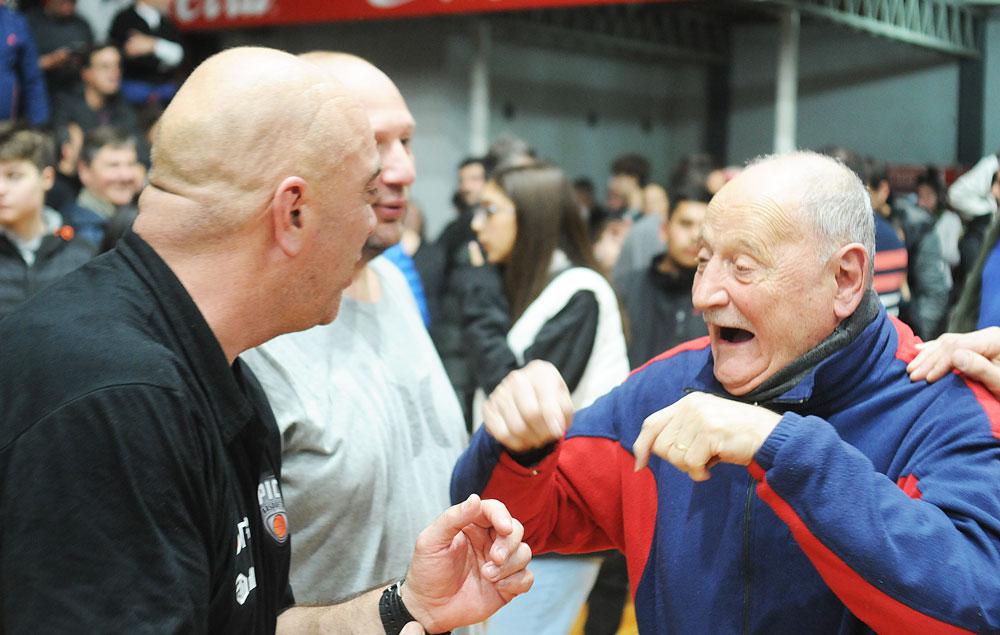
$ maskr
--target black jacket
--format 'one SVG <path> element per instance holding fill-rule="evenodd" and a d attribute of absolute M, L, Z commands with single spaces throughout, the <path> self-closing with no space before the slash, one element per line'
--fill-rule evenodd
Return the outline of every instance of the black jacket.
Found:
<path fill-rule="evenodd" d="M 0 235 L 0 318 L 8 314 L 11 310 L 43 288 L 89 261 L 94 254 L 94 248 L 87 242 L 74 237 L 69 227 L 63 227 L 56 234 L 43 237 L 41 245 L 36 253 L 36 260 L 30 267 L 26 264 L 15 245 L 5 235 Z"/>
<path fill-rule="evenodd" d="M 681 343 L 707 334 L 707 328 L 702 317 L 694 313 L 692 298 L 693 270 L 670 274 L 659 271 L 659 264 L 665 256 L 661 254 L 652 260 L 649 266 L 641 270 L 634 271 L 620 280 L 618 291 L 631 328 L 628 340 L 628 355 L 631 368 L 636 368 L 657 355 Z"/>

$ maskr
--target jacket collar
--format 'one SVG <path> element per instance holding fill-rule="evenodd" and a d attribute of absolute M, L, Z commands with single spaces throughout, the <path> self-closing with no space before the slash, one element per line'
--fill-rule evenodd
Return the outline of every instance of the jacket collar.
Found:
<path fill-rule="evenodd" d="M 856 311 L 818 345 L 781 370 L 749 394 L 739 397 L 728 394 L 715 377 L 713 357 L 709 355 L 705 364 L 685 389 L 686 392 L 698 391 L 711 393 L 744 402 L 786 409 L 793 407 L 814 411 L 838 403 L 841 398 L 854 392 L 854 387 L 867 376 L 866 367 L 874 366 L 881 353 L 890 347 L 894 330 L 874 292 L 869 291 Z"/>

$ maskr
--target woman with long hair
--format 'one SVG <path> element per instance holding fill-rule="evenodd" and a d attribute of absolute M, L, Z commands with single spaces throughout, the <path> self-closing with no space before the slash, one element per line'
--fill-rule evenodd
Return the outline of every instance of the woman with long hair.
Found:
<path fill-rule="evenodd" d="M 488 393 L 510 372 L 537 358 L 555 364 L 570 390 L 576 408 L 584 407 L 620 383 L 628 374 L 628 364 L 619 305 L 609 282 L 598 272 L 585 223 L 574 200 L 571 187 L 560 168 L 539 163 L 498 171 L 486 186 L 471 223 L 486 258 L 474 243 L 470 244 L 470 258 L 474 264 L 487 260 L 490 266 L 474 267 L 467 271 L 463 309 L 467 343 L 474 354 L 477 385 Z M 532 592 L 499 612 L 490 622 L 490 634 L 565 634 L 570 630 L 598 573 L 599 559 L 592 557 L 542 557 L 533 562 L 535 582 Z M 514 457 L 530 465 L 532 457 Z"/>

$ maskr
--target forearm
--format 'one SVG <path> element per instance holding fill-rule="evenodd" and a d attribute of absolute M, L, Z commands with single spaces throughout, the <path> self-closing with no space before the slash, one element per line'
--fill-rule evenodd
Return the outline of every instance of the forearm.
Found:
<path fill-rule="evenodd" d="M 749 470 L 758 483 L 757 493 L 789 527 L 793 536 L 823 578 L 844 604 L 877 632 L 908 625 L 913 631 L 938 632 L 956 625 L 974 630 L 997 627 L 1000 622 L 1000 606 L 995 599 L 1000 593 L 997 577 L 997 497 L 989 491 L 978 492 L 979 507 L 960 501 L 958 491 L 966 491 L 977 483 L 996 482 L 995 452 L 961 454 L 965 461 L 954 461 L 955 469 L 926 462 L 918 471 L 920 488 L 915 500 L 884 474 L 879 473 L 865 454 L 841 440 L 833 426 L 817 418 L 787 414 L 757 454 Z M 910 468 L 904 468 L 899 478 L 916 477 Z"/>
<path fill-rule="evenodd" d="M 288 635 L 335 633 L 339 635 L 385 635 L 379 614 L 378 605 L 383 589 L 379 588 L 364 593 L 352 599 L 337 605 L 321 607 L 305 606 L 298 606 L 288 609 L 279 616 L 277 624 L 277 633 Z"/>

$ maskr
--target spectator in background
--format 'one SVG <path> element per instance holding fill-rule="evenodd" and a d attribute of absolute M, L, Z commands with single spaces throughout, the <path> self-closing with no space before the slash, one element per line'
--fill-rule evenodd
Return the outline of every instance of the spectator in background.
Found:
<path fill-rule="evenodd" d="M 463 160 L 458 166 L 458 184 L 456 194 L 456 203 L 459 213 L 471 210 L 477 205 L 483 188 L 485 184 L 485 166 L 482 159 L 475 157 L 470 157 Z"/>
<path fill-rule="evenodd" d="M 646 269 L 634 271 L 624 277 L 618 289 L 630 326 L 628 353 L 630 367 L 634 369 L 661 353 L 681 343 L 707 334 L 707 327 L 701 316 L 696 314 L 692 306 L 691 292 L 698 261 L 698 244 L 702 224 L 710 197 L 703 183 L 696 180 L 673 188 L 671 194 L 671 208 L 661 226 L 661 236 L 666 245 L 666 251 L 652 258 Z"/>
<path fill-rule="evenodd" d="M 648 159 L 638 154 L 631 153 L 618 156 L 611 163 L 607 190 L 606 205 L 609 211 L 621 217 L 635 221 L 643 216 L 643 190 L 649 181 L 650 169 Z"/>
<path fill-rule="evenodd" d="M 70 122 L 78 124 L 85 134 L 100 126 L 113 126 L 137 138 L 141 135 L 134 107 L 120 96 L 121 78 L 121 56 L 117 48 L 112 45 L 105 45 L 88 50 L 80 75 L 83 83 L 73 94 L 64 96 L 55 106 L 54 119 L 56 125 L 64 125 Z"/>
<path fill-rule="evenodd" d="M 965 231 L 959 243 L 961 277 L 956 277 L 956 281 L 963 287 L 981 252 L 987 230 L 997 214 L 998 205 L 990 191 L 993 178 L 1000 166 L 1000 152 L 983 157 L 967 172 L 958 178 L 948 190 L 949 205 L 959 214 L 965 225 Z"/>
<path fill-rule="evenodd" d="M 93 254 L 93 247 L 74 237 L 72 229 L 64 225 L 60 214 L 44 205 L 45 192 L 52 186 L 54 179 L 52 140 L 40 132 L 20 128 L 8 122 L 0 124 L 0 317 L 4 316 L 16 306 L 41 289 L 88 261 Z"/>
<path fill-rule="evenodd" d="M 49 100 L 42 71 L 39 65 L 37 49 L 26 20 L 20 13 L 0 3 L 0 37 L 3 41 L 0 45 L 0 121 L 24 119 L 33 126 L 39 126 L 48 122 L 50 115 Z"/>
<path fill-rule="evenodd" d="M 44 72 L 49 96 L 54 105 L 63 95 L 75 92 L 80 83 L 80 71 L 84 58 L 95 42 L 89 24 L 75 12 L 76 4 L 75 0 L 44 0 L 41 8 L 30 12 L 26 16 L 35 40 L 39 56 L 39 65 Z"/>
<path fill-rule="evenodd" d="M 885 163 L 869 158 L 864 161 L 864 173 L 863 180 L 869 192 L 874 211 L 892 224 L 905 246 L 908 255 L 906 280 L 910 298 L 900 307 L 900 317 L 921 337 L 926 340 L 932 339 L 938 334 L 947 311 L 951 285 L 951 278 L 941 252 L 941 246 L 938 236 L 933 230 L 935 220 L 929 212 L 902 200 L 894 202 Z"/>
<path fill-rule="evenodd" d="M 942 257 L 946 265 L 951 285 L 948 305 L 952 306 L 960 294 L 961 288 L 960 283 L 964 282 L 964 274 L 961 270 L 961 257 L 960 244 L 964 229 L 961 217 L 955 212 L 948 208 L 946 191 L 939 171 L 932 166 L 928 166 L 927 171 L 916 179 L 915 200 L 917 206 L 929 212 L 935 220 L 934 229 L 941 246 Z M 940 333 L 946 326 L 943 319 L 936 332 Z"/>
<path fill-rule="evenodd" d="M 986 233 L 980 253 L 970 274 L 962 294 L 950 317 L 948 331 L 961 333 L 992 326 L 1000 326 L 1000 216 L 995 215 Z M 1000 203 L 1000 168 L 995 167 L 991 181 L 990 192 L 995 204 Z"/>
<path fill-rule="evenodd" d="M 130 206 L 142 185 L 137 157 L 136 140 L 131 136 L 113 127 L 99 127 L 85 135 L 78 165 L 79 177 L 83 187 L 75 203 L 64 210 L 65 218 L 81 236 L 89 241 L 96 247 L 102 244 L 105 225 L 120 209 Z"/>
<path fill-rule="evenodd" d="M 122 92 L 127 100 L 135 104 L 168 103 L 178 89 L 174 74 L 184 57 L 184 51 L 180 32 L 169 16 L 170 0 L 138 0 L 130 7 L 122 10 L 115 18 L 110 29 L 109 40 L 119 47 L 124 57 L 124 79 L 122 83 Z"/>
<path fill-rule="evenodd" d="M 536 164 L 496 171 L 487 184 L 472 223 L 489 264 L 503 267 L 503 274 L 484 263 L 483 255 L 474 247 L 471 255 L 474 266 L 464 272 L 462 283 L 464 292 L 463 313 L 466 324 L 466 343 L 473 349 L 478 386 L 490 393 L 509 372 L 539 358 L 557 366 L 570 389 L 575 407 L 585 406 L 623 380 L 629 370 L 617 300 L 607 280 L 597 271 L 586 229 L 564 174 L 552 165 Z M 569 632 L 597 576 L 600 561 L 593 556 L 549 557 L 534 560 L 535 583 L 533 592 L 497 613 L 487 624 L 491 635 L 562 635 Z"/>
<path fill-rule="evenodd" d="M 78 176 L 78 162 L 83 143 L 84 134 L 79 125 L 72 122 L 58 126 L 55 131 L 55 139 L 58 156 L 55 167 L 55 178 L 53 186 L 46 194 L 46 205 L 57 210 L 64 210 L 75 201 L 79 193 L 81 186 Z"/>
<path fill-rule="evenodd" d="M 467 429 L 471 430 L 473 425 L 471 410 L 475 386 L 469 350 L 462 331 L 461 308 L 461 295 L 456 283 L 459 272 L 469 266 L 469 243 L 476 238 L 471 226 L 472 217 L 482 191 L 482 186 L 478 184 L 478 176 L 486 174 L 486 159 L 469 156 L 460 162 L 457 171 L 457 190 L 454 198 L 457 217 L 446 225 L 431 248 L 424 255 L 421 267 L 425 291 L 431 310 L 430 334 L 461 406 Z"/>
<path fill-rule="evenodd" d="M 614 275 L 616 279 L 634 270 L 644 268 L 650 258 L 662 251 L 663 245 L 660 238 L 660 228 L 669 203 L 662 187 L 649 181 L 650 167 L 647 159 L 637 153 L 618 156 L 611 164 L 611 176 L 608 186 L 608 206 L 610 211 L 627 223 L 623 229 L 627 230 L 621 249 L 614 261 Z M 647 207 L 647 202 L 652 203 L 654 207 Z"/>

